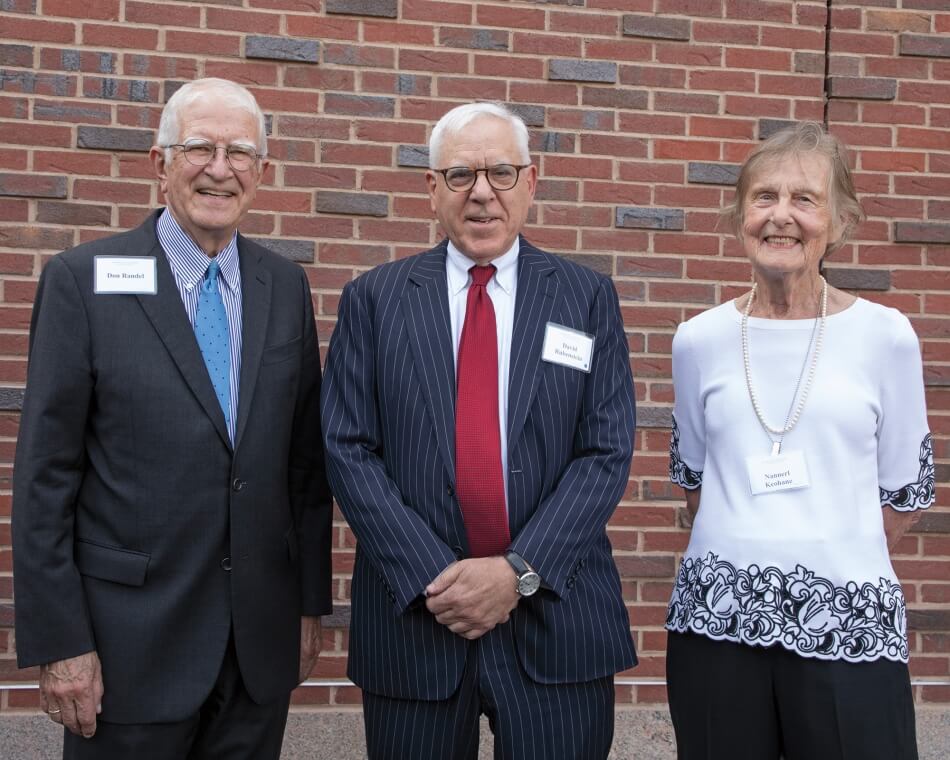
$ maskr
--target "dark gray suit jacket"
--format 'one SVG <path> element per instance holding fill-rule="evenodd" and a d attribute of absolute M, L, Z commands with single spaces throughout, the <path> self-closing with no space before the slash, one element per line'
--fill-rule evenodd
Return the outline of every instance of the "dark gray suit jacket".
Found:
<path fill-rule="evenodd" d="M 156 211 L 137 229 L 69 250 L 49 260 L 39 281 L 31 329 L 29 371 L 15 465 L 13 519 L 15 603 L 18 664 L 22 667 L 56 661 L 96 649 L 102 662 L 105 691 L 102 719 L 122 723 L 178 721 L 195 711 L 213 686 L 232 626 L 241 672 L 250 695 L 261 703 L 285 694 L 297 684 L 300 614 L 320 615 L 331 611 L 330 568 L 331 499 L 324 475 L 319 412 L 320 364 L 309 285 L 302 269 L 241 236 L 238 240 L 243 296 L 243 340 L 236 441 L 232 449 L 223 416 L 169 266 L 155 234 Z M 157 295 L 95 295 L 92 270 L 96 255 L 156 257 Z"/>
<path fill-rule="evenodd" d="M 455 382 L 443 244 L 427 252 L 380 267 L 346 285 L 328 355 L 322 401 L 328 472 L 335 495 L 358 540 L 354 572 L 348 674 L 358 685 L 374 693 L 409 699 L 445 699 L 456 690 L 471 643 L 439 624 L 421 602 L 422 589 L 453 561 L 469 556 L 464 523 L 455 493 Z M 615 289 L 608 278 L 521 241 L 508 392 L 508 503 L 511 546 L 537 569 L 548 588 L 521 602 L 512 616 L 519 659 L 529 678 L 542 683 L 586 682 L 628 668 L 636 662 L 629 620 L 605 527 L 626 487 L 633 450 L 635 411 L 628 347 Z M 541 361 L 544 330 L 549 321 L 595 336 L 591 373 Z"/>

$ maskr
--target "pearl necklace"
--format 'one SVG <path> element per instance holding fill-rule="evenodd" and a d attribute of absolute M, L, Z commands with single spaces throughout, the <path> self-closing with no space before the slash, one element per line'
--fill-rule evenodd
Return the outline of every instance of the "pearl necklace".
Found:
<path fill-rule="evenodd" d="M 753 283 L 751 292 L 742 315 L 741 328 L 742 349 L 746 383 L 751 403 L 759 422 L 771 439 L 772 435 L 782 436 L 777 442 L 773 439 L 772 456 L 780 453 L 782 440 L 787 433 L 794 429 L 800 418 L 812 385 L 821 348 L 827 313 L 827 294 L 828 288 L 826 280 L 819 275 L 822 285 L 819 316 L 816 320 L 818 329 L 815 347 L 806 382 L 794 411 L 790 410 L 790 414 L 782 428 L 773 428 L 766 420 L 759 404 L 752 380 L 748 326 L 748 322 L 757 289 L 757 283 Z M 798 385 L 791 401 L 794 406 L 798 393 Z M 807 351 L 802 368 L 803 372 L 808 361 Z M 799 379 L 799 387 L 801 383 L 801 373 Z"/>

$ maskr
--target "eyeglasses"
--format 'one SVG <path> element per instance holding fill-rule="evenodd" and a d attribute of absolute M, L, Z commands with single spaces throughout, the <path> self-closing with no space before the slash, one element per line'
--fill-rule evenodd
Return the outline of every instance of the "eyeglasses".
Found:
<path fill-rule="evenodd" d="M 479 173 L 484 173 L 489 184 L 493 189 L 501 191 L 512 189 L 517 183 L 521 171 L 531 165 L 496 164 L 492 166 L 478 169 L 474 169 L 466 167 L 451 167 L 446 169 L 434 170 L 443 176 L 449 189 L 456 192 L 465 192 L 474 187 Z"/>
<path fill-rule="evenodd" d="M 226 159 L 230 167 L 236 171 L 245 171 L 251 168 L 263 155 L 257 153 L 252 147 L 239 145 L 217 146 L 208 141 L 196 140 L 180 144 L 167 145 L 162 147 L 180 149 L 189 163 L 196 166 L 205 166 L 212 162 L 219 149 L 225 151 Z"/>

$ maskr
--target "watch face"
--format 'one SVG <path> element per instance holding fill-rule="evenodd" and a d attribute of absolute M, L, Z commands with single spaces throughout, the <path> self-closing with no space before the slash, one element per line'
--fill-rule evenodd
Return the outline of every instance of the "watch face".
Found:
<path fill-rule="evenodd" d="M 537 592 L 540 586 L 540 577 L 536 572 L 530 571 L 519 577 L 517 589 L 520 596 L 530 596 Z"/>

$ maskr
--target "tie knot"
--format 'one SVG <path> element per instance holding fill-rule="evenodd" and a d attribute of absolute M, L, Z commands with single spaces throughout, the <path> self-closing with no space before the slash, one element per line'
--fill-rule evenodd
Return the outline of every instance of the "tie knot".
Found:
<path fill-rule="evenodd" d="M 492 265 L 488 265 L 484 266 L 474 266 L 469 271 L 472 277 L 473 285 L 484 286 L 490 281 L 496 270 L 496 268 Z"/>
<path fill-rule="evenodd" d="M 213 281 L 217 279 L 220 267 L 216 259 L 212 259 L 207 269 L 206 280 Z"/>

